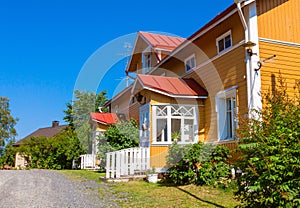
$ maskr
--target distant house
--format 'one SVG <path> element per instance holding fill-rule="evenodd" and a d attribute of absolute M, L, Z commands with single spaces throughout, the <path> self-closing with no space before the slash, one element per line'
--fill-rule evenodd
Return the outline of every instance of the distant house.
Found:
<path fill-rule="evenodd" d="M 59 133 L 69 125 L 59 125 L 59 121 L 53 121 L 51 127 L 40 128 L 17 142 L 14 144 L 12 145 L 15 147 L 19 147 L 23 142 L 32 138 L 35 137 L 35 138 L 40 137 L 46 137 L 47 139 L 53 137 Z M 27 166 L 27 162 L 23 156 L 18 153 L 16 153 L 15 160 L 15 168 L 24 168 Z"/>
<path fill-rule="evenodd" d="M 91 113 L 90 114 L 90 119 L 89 123 L 90 123 L 93 129 L 93 139 L 92 150 L 92 154 L 96 155 L 98 152 L 98 150 L 97 145 L 98 147 L 97 137 L 98 137 L 105 134 L 104 133 L 108 128 L 110 125 L 115 124 L 120 120 L 117 115 L 118 114 L 112 113 L 93 112 Z"/>

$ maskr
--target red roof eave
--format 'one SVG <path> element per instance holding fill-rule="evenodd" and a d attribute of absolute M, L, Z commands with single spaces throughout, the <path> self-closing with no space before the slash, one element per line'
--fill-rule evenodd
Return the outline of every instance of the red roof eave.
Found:
<path fill-rule="evenodd" d="M 118 120 L 118 118 L 116 114 L 112 113 L 102 113 L 92 112 L 90 115 L 91 120 L 92 120 L 99 123 L 106 125 L 116 124 Z"/>
<path fill-rule="evenodd" d="M 199 85 L 195 80 L 191 79 L 183 79 L 175 77 L 167 77 L 148 75 L 138 75 L 137 77 L 137 81 L 139 81 L 144 89 L 146 89 L 152 91 L 172 97 L 177 97 L 198 98 L 207 98 L 208 94 L 206 90 Z"/>

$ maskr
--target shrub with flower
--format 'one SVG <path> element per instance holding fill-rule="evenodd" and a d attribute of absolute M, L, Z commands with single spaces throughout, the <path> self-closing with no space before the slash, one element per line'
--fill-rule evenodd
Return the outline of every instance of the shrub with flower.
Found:
<path fill-rule="evenodd" d="M 169 170 L 168 179 L 172 182 L 178 185 L 190 184 L 193 183 L 199 185 L 212 185 L 226 187 L 230 182 L 228 177 L 230 174 L 230 166 L 226 161 L 230 156 L 228 147 L 223 146 L 208 144 L 199 143 L 185 146 L 175 143 L 170 146 L 169 151 L 169 155 L 167 158 L 168 163 L 170 166 Z M 178 161 L 174 161 L 175 158 Z M 181 159 L 178 157 L 181 156 Z"/>

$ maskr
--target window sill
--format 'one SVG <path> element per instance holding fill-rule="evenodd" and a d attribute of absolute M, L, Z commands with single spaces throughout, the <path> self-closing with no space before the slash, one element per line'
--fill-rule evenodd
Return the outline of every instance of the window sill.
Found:
<path fill-rule="evenodd" d="M 173 144 L 173 142 L 166 142 L 162 143 L 161 141 L 161 143 L 155 142 L 157 143 L 152 143 L 151 146 L 168 146 Z M 182 145 L 193 144 L 198 143 L 194 141 L 190 142 L 177 142 L 177 144 Z M 227 139 L 226 141 L 228 141 Z"/>
<path fill-rule="evenodd" d="M 155 142 L 154 144 L 154 142 L 150 145 L 153 146 L 168 146 L 172 144 L 173 143 L 167 142 Z"/>

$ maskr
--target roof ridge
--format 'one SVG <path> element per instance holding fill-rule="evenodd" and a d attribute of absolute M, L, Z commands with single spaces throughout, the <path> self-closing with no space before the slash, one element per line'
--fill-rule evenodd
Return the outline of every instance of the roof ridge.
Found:
<path fill-rule="evenodd" d="M 181 39 L 187 39 L 176 35 L 170 35 L 158 33 L 151 32 L 141 31 L 137 31 L 142 34 L 142 33 L 146 33 L 152 35 L 157 35 L 161 36 L 170 37 Z"/>

